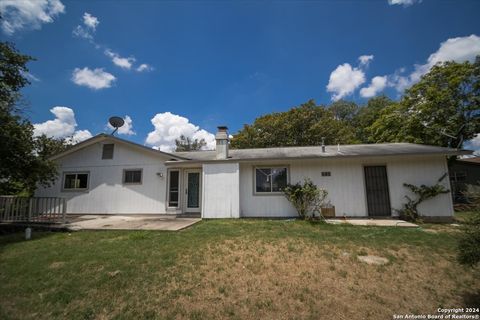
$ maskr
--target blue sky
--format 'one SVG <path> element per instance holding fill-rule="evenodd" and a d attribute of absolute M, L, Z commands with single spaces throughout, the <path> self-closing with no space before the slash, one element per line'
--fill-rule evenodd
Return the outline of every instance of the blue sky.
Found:
<path fill-rule="evenodd" d="M 34 56 L 38 60 L 29 64 L 33 84 L 23 91 L 30 105 L 27 113 L 39 132 L 59 137 L 75 134 L 80 139 L 106 131 L 107 118 L 112 115 L 129 116 L 128 126 L 121 132 L 124 138 L 166 150 L 171 147 L 176 135 L 182 133 L 210 141 L 217 125 L 227 125 L 233 133 L 262 114 L 286 110 L 312 98 L 325 105 L 338 98 L 364 103 L 370 97 L 383 93 L 397 99 L 402 90 L 412 84 L 436 61 L 447 60 L 467 61 L 480 52 L 480 1 L 391 0 L 354 1 L 284 1 L 280 2 L 194 1 L 92 1 L 34 0 L 31 7 L 27 1 L 5 1 L 0 5 L 5 20 L 2 25 L 1 39 L 14 42 L 21 52 Z"/>

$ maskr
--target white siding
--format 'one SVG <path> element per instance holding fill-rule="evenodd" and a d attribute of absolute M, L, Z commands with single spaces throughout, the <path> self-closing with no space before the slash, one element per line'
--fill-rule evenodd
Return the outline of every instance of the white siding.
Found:
<path fill-rule="evenodd" d="M 162 158 L 123 144 L 115 143 L 114 156 L 112 160 L 102 160 L 102 141 L 57 160 L 59 176 L 55 184 L 49 188 L 39 188 L 36 192 L 36 196 L 48 196 L 65 197 L 67 201 L 67 213 L 130 214 L 144 214 L 165 213 L 166 189 L 166 169 Z M 62 191 L 62 185 L 63 172 L 70 171 L 89 171 L 89 191 Z M 123 184 L 123 170 L 128 168 L 143 169 L 142 184 Z M 157 176 L 158 172 L 163 173 L 163 177 Z M 106 141 L 103 143 L 112 143 Z"/>
<path fill-rule="evenodd" d="M 202 218 L 239 218 L 239 193 L 239 163 L 221 163 L 219 164 L 203 164 L 203 185 Z"/>
<path fill-rule="evenodd" d="M 367 206 L 365 192 L 363 165 L 386 165 L 387 169 L 392 215 L 396 214 L 394 209 L 400 209 L 405 201 L 404 197 L 408 191 L 403 185 L 404 182 L 418 185 L 422 184 L 433 185 L 447 170 L 445 157 L 441 156 L 433 157 L 420 157 L 392 157 L 361 159 L 352 159 L 289 161 L 277 161 L 246 163 L 242 163 L 240 167 L 240 211 L 242 217 L 280 217 L 297 216 L 296 211 L 283 195 L 254 195 L 254 174 L 253 169 L 255 165 L 289 165 L 290 183 L 296 183 L 308 177 L 318 186 L 326 189 L 329 193 L 328 198 L 335 207 L 337 216 L 367 216 Z M 419 207 L 421 213 L 430 216 L 451 216 L 453 212 L 452 203 L 450 194 L 444 194 L 427 201 Z M 331 176 L 322 178 L 321 171 L 331 171 Z M 448 177 L 442 181 L 449 188 Z"/>

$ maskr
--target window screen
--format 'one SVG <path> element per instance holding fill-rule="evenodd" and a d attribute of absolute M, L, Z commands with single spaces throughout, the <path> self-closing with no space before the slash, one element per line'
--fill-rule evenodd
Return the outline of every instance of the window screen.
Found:
<path fill-rule="evenodd" d="M 169 197 L 168 206 L 171 207 L 178 207 L 179 203 L 179 171 L 170 171 L 169 176 Z"/>
<path fill-rule="evenodd" d="M 124 170 L 124 183 L 139 184 L 142 182 L 142 170 L 140 169 L 135 169 L 133 170 Z"/>
<path fill-rule="evenodd" d="M 104 144 L 103 146 L 102 159 L 113 159 L 114 148 L 114 144 Z"/>
<path fill-rule="evenodd" d="M 271 168 L 256 168 L 255 175 L 255 189 L 257 193 L 261 193 L 282 192 L 287 184 L 287 168 L 283 167 L 275 167 Z"/>
<path fill-rule="evenodd" d="M 65 174 L 64 175 L 64 189 L 69 190 L 84 190 L 88 188 L 88 173 L 67 173 Z"/>

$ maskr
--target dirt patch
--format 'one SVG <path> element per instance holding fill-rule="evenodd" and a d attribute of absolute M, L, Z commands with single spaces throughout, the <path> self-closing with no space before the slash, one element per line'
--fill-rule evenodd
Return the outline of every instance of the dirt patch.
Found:
<path fill-rule="evenodd" d="M 62 268 L 65 264 L 65 262 L 60 261 L 58 262 L 54 262 L 49 265 L 49 269 L 57 269 Z"/>
<path fill-rule="evenodd" d="M 358 260 L 371 265 L 383 265 L 388 263 L 390 261 L 386 258 L 377 256 L 368 255 L 366 256 L 358 256 Z"/>

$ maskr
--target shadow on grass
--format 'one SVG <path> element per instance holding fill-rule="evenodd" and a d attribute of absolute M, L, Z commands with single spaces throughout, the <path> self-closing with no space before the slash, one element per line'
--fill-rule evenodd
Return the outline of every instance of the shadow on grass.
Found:
<path fill-rule="evenodd" d="M 22 226 L 7 225 L 0 226 L 0 253 L 3 248 L 9 245 L 16 243 L 25 241 L 25 229 L 28 227 Z M 31 237 L 30 241 L 40 240 L 41 239 L 52 235 L 60 231 L 51 231 L 41 227 L 40 228 L 36 227 L 32 227 Z"/>
<path fill-rule="evenodd" d="M 475 291 L 477 292 L 467 292 L 462 295 L 462 296 L 464 303 L 464 307 L 471 308 L 475 307 L 477 309 L 480 304 L 480 291 Z"/>

